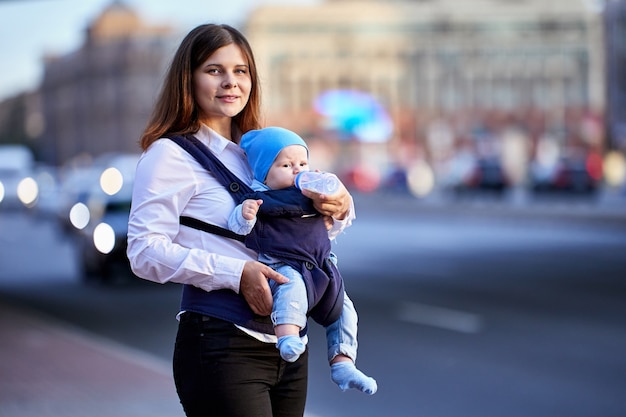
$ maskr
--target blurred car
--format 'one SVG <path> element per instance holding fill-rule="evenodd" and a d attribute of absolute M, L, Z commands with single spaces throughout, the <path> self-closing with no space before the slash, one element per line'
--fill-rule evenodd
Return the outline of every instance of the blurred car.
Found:
<path fill-rule="evenodd" d="M 509 188 L 509 182 L 506 174 L 499 159 L 494 157 L 489 157 L 475 158 L 466 158 L 461 162 L 459 162 L 453 181 L 448 184 L 453 191 L 458 194 L 463 194 L 474 191 L 484 191 L 494 193 L 498 195 L 501 194 Z"/>
<path fill-rule="evenodd" d="M 602 177 L 602 162 L 600 157 L 593 154 L 583 155 L 561 157 L 554 163 L 550 165 L 535 163 L 531 165 L 530 174 L 530 185 L 533 192 L 538 193 L 554 193 L 586 195 L 593 194 L 597 189 Z"/>
<path fill-rule="evenodd" d="M 37 186 L 37 194 L 36 199 L 31 205 L 30 209 L 37 217 L 54 221 L 56 220 L 60 209 L 60 187 L 57 168 L 52 166 L 37 164 L 33 171 L 33 178 Z"/>
<path fill-rule="evenodd" d="M 383 176 L 383 178 L 379 187 L 380 190 L 387 192 L 406 194 L 410 192 L 409 187 L 408 181 L 408 177 L 406 169 L 399 167 L 391 167 Z"/>
<path fill-rule="evenodd" d="M 22 145 L 0 145 L 0 208 L 8 208 L 13 209 L 22 208 L 32 203 L 32 194 L 36 199 L 36 189 L 31 189 L 34 182 L 32 178 L 32 172 L 34 161 L 32 153 L 28 148 Z"/>
<path fill-rule="evenodd" d="M 383 192 L 410 195 L 417 198 L 422 198 L 427 196 L 433 192 L 436 186 L 435 173 L 430 164 L 423 159 L 416 159 L 407 167 L 394 166 L 390 167 L 383 176 L 379 190 Z"/>
<path fill-rule="evenodd" d="M 116 154 L 103 157 L 93 166 L 75 170 L 66 178 L 63 209 L 59 218 L 60 223 L 76 241 L 78 265 L 85 279 L 106 282 L 133 276 L 126 256 L 128 219 L 130 211 L 134 170 L 139 154 Z"/>
<path fill-rule="evenodd" d="M 99 192 L 89 198 L 84 206 L 88 211 L 88 220 L 87 225 L 76 233 L 79 266 L 86 280 L 97 280 L 101 282 L 109 282 L 119 278 L 125 278 L 132 275 L 126 254 L 128 222 L 131 203 L 131 195 L 130 190 L 126 189 L 113 195 L 108 195 Z"/>
<path fill-rule="evenodd" d="M 339 174 L 339 177 L 344 185 L 350 190 L 366 193 L 374 192 L 380 186 L 380 174 L 375 168 L 367 167 L 363 165 L 357 165 Z"/>
<path fill-rule="evenodd" d="M 60 174 L 58 197 L 57 219 L 61 230 L 68 235 L 73 235 L 77 227 L 72 223 L 70 213 L 78 203 L 86 204 L 90 194 L 98 187 L 98 180 L 103 170 L 95 167 L 75 167 L 68 169 L 64 169 Z"/>

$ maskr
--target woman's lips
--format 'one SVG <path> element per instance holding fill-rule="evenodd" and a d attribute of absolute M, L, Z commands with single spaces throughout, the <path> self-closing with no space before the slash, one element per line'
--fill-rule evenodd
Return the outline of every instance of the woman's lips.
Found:
<path fill-rule="evenodd" d="M 218 96 L 218 99 L 228 102 L 233 102 L 237 100 L 238 98 L 238 96 L 234 95 L 224 95 L 222 96 Z"/>

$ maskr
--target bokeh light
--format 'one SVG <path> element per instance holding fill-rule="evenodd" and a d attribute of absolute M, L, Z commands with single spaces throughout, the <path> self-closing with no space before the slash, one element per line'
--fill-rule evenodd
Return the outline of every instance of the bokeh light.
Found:
<path fill-rule="evenodd" d="M 86 227 L 89 222 L 90 218 L 90 213 L 88 207 L 83 203 L 75 203 L 70 210 L 69 216 L 71 224 L 76 228 L 80 230 Z"/>
<path fill-rule="evenodd" d="M 104 254 L 110 253 L 113 249 L 115 245 L 115 233 L 112 227 L 106 223 L 101 223 L 96 226 L 93 235 L 93 242 L 95 246 L 98 251 Z"/>
<path fill-rule="evenodd" d="M 626 180 L 626 161 L 623 154 L 615 151 L 610 151 L 606 156 L 604 160 L 603 169 L 604 177 L 607 183 L 611 186 L 621 186 Z"/>
<path fill-rule="evenodd" d="M 423 197 L 429 194 L 433 189 L 435 185 L 435 176 L 433 170 L 425 160 L 419 160 L 411 166 L 407 172 L 407 182 L 410 192 L 417 197 Z"/>
<path fill-rule="evenodd" d="M 105 193 L 109 195 L 113 195 L 120 191 L 123 185 L 124 180 L 121 172 L 117 168 L 111 167 L 105 170 L 101 175 L 100 180 L 100 185 L 102 189 Z"/>
<path fill-rule="evenodd" d="M 19 182 L 17 189 L 17 194 L 19 199 L 25 206 L 30 207 L 36 202 L 39 192 L 38 184 L 34 179 L 30 177 L 26 177 Z"/>

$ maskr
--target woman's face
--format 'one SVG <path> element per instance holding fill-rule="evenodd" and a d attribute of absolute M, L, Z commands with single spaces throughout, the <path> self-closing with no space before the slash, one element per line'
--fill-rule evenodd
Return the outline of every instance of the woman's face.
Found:
<path fill-rule="evenodd" d="M 239 46 L 233 43 L 218 49 L 193 72 L 193 83 L 195 99 L 200 111 L 200 121 L 210 127 L 214 127 L 228 121 L 242 111 L 249 99 L 252 83 L 248 63 Z"/>
<path fill-rule="evenodd" d="M 308 153 L 305 147 L 298 145 L 290 145 L 283 148 L 271 165 L 264 183 L 271 189 L 280 189 L 294 185 L 295 176 L 300 172 L 309 170 L 308 159 Z"/>

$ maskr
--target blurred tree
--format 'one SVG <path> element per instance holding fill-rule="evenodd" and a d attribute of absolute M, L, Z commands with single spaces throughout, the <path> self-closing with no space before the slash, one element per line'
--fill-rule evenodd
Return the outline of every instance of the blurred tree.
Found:
<path fill-rule="evenodd" d="M 26 104 L 23 97 L 23 93 L 2 103 L 0 107 L 0 144 L 26 144 L 28 141 L 28 136 L 25 128 L 26 112 Z"/>

